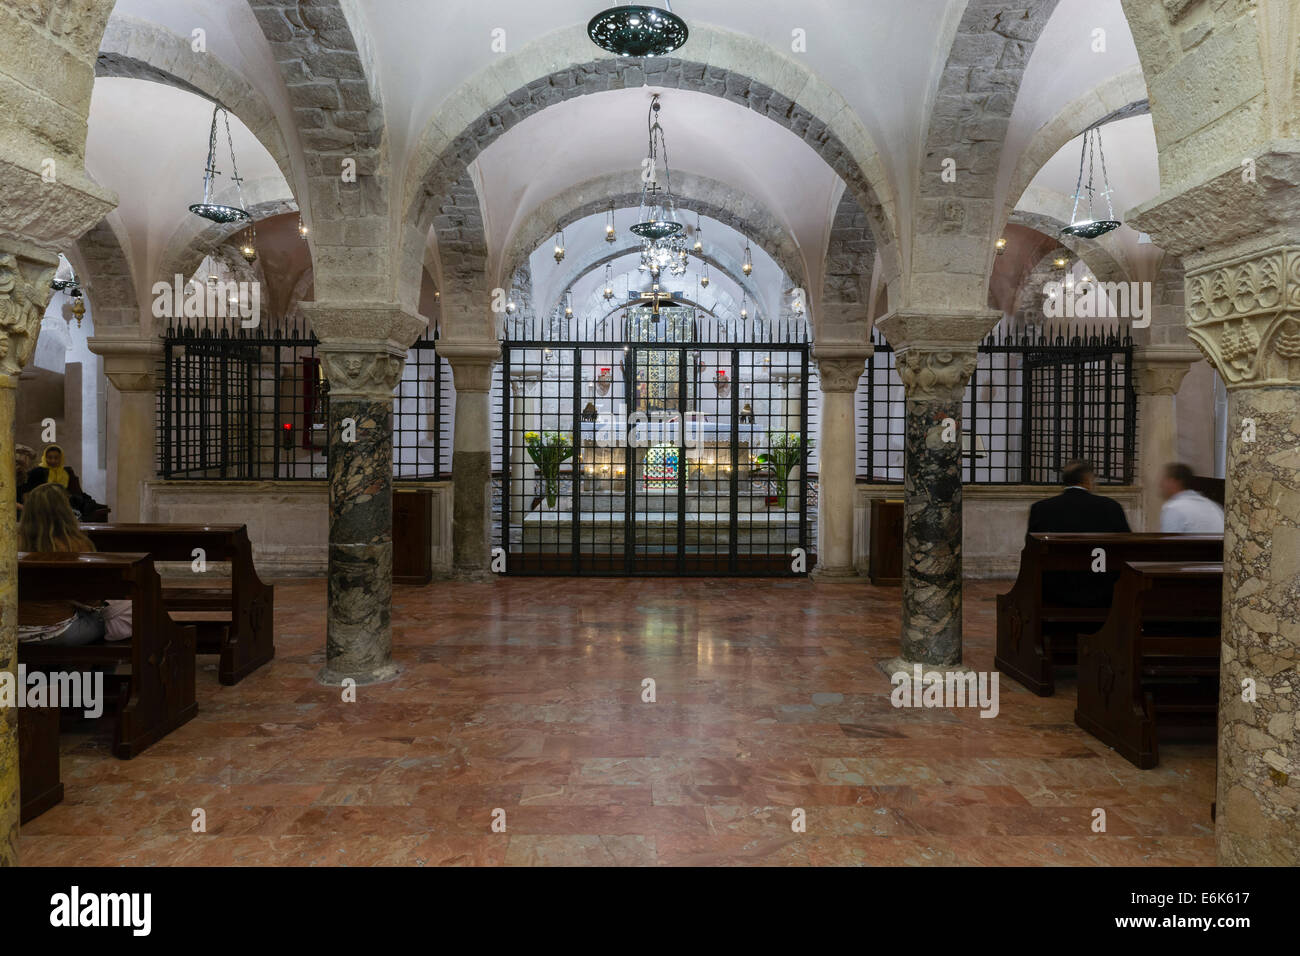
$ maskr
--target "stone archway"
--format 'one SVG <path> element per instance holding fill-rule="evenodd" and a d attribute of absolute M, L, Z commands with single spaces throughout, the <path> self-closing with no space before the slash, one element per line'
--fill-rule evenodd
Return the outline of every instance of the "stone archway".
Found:
<path fill-rule="evenodd" d="M 467 329 L 486 328 L 480 303 L 488 302 L 483 263 L 486 253 L 482 215 L 469 165 L 491 142 L 524 119 L 552 105 L 580 95 L 638 86 L 667 86 L 711 94 L 755 110 L 804 139 L 845 182 L 867 214 L 874 234 L 880 238 L 888 275 L 898 274 L 891 208 L 883 204 L 885 176 L 870 136 L 840 96 L 810 72 L 779 56 L 770 63 L 753 55 L 753 40 L 702 25 L 677 57 L 651 59 L 641 67 L 611 58 L 595 60 L 586 34 L 577 25 L 557 31 L 498 63 L 449 98 L 457 102 L 457 115 L 481 113 L 452 133 L 433 125 L 425 132 L 403 194 L 404 248 L 423 243 L 428 231 L 442 216 L 443 234 L 438 237 L 444 301 L 456 301 L 461 315 L 451 321 Z M 519 86 L 520 65 L 535 62 L 534 51 L 546 48 L 546 63 L 568 62 L 570 66 L 538 75 Z M 802 105 L 804 101 L 826 103 L 827 120 Z M 692 58 L 692 51 L 708 49 L 707 63 Z M 404 288 L 415 279 L 408 269 L 403 275 Z M 488 91 L 511 90 L 503 99 Z M 534 74 L 525 66 L 523 76 Z"/>

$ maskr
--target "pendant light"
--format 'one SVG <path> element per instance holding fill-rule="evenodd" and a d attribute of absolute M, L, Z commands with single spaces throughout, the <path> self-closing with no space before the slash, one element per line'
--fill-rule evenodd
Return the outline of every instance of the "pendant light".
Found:
<path fill-rule="evenodd" d="M 671 171 L 668 158 L 664 131 L 659 119 L 661 107 L 659 94 L 653 94 L 647 118 L 648 134 L 648 150 L 645 164 L 648 174 L 644 180 L 637 221 L 629 230 L 642 239 L 642 263 L 656 276 L 665 269 L 675 276 L 685 275 L 686 269 L 684 228 L 678 217 L 671 182 Z M 662 191 L 660 185 L 661 171 L 663 182 Z"/>
<path fill-rule="evenodd" d="M 52 290 L 65 293 L 73 299 L 71 309 L 79 327 L 85 312 L 83 293 L 73 268 L 66 256 L 60 253 L 58 257 L 59 263 L 50 284 Z"/>
<path fill-rule="evenodd" d="M 566 291 L 565 296 L 565 306 L 564 313 L 566 318 L 573 318 L 572 295 L 572 289 Z"/>
<path fill-rule="evenodd" d="M 242 180 L 238 173 L 233 146 L 228 114 L 219 106 L 214 106 L 210 130 L 209 142 L 204 177 L 204 191 L 203 200 L 188 207 L 191 212 L 210 221 L 222 224 L 252 220 L 245 207 L 242 192 Z M 219 115 L 223 115 L 232 172 L 230 177 L 236 188 L 240 205 L 236 207 L 212 202 L 213 179 L 220 172 L 216 168 L 216 156 Z"/>
<path fill-rule="evenodd" d="M 697 212 L 697 220 L 695 240 L 693 248 L 694 253 L 698 256 L 702 255 L 703 250 L 702 235 L 702 227 L 699 214 Z"/>
<path fill-rule="evenodd" d="M 673 52 L 685 43 L 690 33 L 684 21 L 672 13 L 670 0 L 665 0 L 665 8 L 637 4 L 621 5 L 604 10 L 590 20 L 587 29 L 590 39 L 604 50 L 623 57 L 663 56 Z"/>
<path fill-rule="evenodd" d="M 257 260 L 255 224 L 251 224 L 245 233 L 244 238 L 240 245 L 240 252 L 243 257 L 250 265 Z"/>
<path fill-rule="evenodd" d="M 566 255 L 566 251 L 564 246 L 563 231 L 557 227 L 554 252 L 553 257 L 557 265 L 563 261 Z"/>
<path fill-rule="evenodd" d="M 1062 234 L 1092 239 L 1118 228 L 1122 223 L 1115 219 L 1099 126 L 1084 131 L 1079 170 L 1070 225 L 1062 229 Z M 1106 200 L 1106 218 L 1098 219 L 1093 207 L 1096 190 L 1094 179 L 1095 163 L 1100 160 L 1102 183 L 1102 193 Z M 1087 217 L 1079 219 L 1079 204 L 1085 192 L 1087 196 Z M 1088 181 L 1084 184 L 1084 167 L 1086 163 Z"/>
<path fill-rule="evenodd" d="M 752 275 L 753 269 L 752 254 L 748 239 L 747 238 L 744 253 L 744 261 L 742 267 L 742 271 L 746 277 Z"/>
<path fill-rule="evenodd" d="M 605 280 L 603 292 L 603 298 L 607 301 L 614 299 L 613 281 L 612 264 L 607 263 L 605 269 Z"/>
<path fill-rule="evenodd" d="M 309 229 L 303 221 L 300 214 L 298 225 L 298 231 L 301 239 L 306 240 L 309 234 Z"/>
<path fill-rule="evenodd" d="M 702 272 L 700 280 L 700 284 L 702 288 L 708 288 L 710 281 L 708 262 L 702 262 Z"/>
<path fill-rule="evenodd" d="M 605 242 L 612 244 L 616 241 L 616 231 L 614 219 L 614 203 L 611 199 L 607 216 L 607 221 L 605 229 Z"/>
<path fill-rule="evenodd" d="M 740 317 L 743 321 L 748 319 L 747 298 L 747 290 L 743 290 L 742 305 L 740 313 Z"/>

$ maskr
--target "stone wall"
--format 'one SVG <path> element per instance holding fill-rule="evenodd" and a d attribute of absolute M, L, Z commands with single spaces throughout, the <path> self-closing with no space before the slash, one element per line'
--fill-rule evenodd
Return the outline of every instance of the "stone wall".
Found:
<path fill-rule="evenodd" d="M 328 521 L 328 487 L 326 481 L 264 481 L 260 482 L 150 480 L 143 485 L 142 521 L 165 523 L 228 523 L 234 516 L 247 525 L 258 572 L 263 578 L 324 575 L 327 567 Z M 436 575 L 451 571 L 451 517 L 452 485 L 450 481 L 414 484 L 397 481 L 393 488 L 428 488 L 434 490 L 432 540 L 433 565 Z"/>
<path fill-rule="evenodd" d="M 1060 493 L 1055 486 L 999 485 L 963 485 L 963 573 L 966 578 L 1015 578 L 1019 565 L 1019 556 L 1027 526 L 1029 509 L 1033 502 Z M 902 485 L 859 484 L 857 488 L 857 502 L 855 507 L 854 566 L 864 576 L 869 570 L 870 538 L 870 504 L 873 499 L 903 500 Z M 1123 506 L 1131 527 L 1141 528 L 1141 489 L 1136 486 L 1117 486 L 1098 489 L 1101 493 L 1116 500 Z"/>

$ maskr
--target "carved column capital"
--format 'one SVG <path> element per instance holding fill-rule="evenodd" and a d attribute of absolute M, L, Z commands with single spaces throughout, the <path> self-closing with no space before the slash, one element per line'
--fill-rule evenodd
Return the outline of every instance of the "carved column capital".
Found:
<path fill-rule="evenodd" d="M 0 249 L 0 378 L 15 379 L 31 358 L 35 349 L 44 312 L 52 293 L 50 285 L 57 261 L 44 256 L 22 255 Z"/>
<path fill-rule="evenodd" d="M 1201 353 L 1195 349 L 1178 346 L 1142 346 L 1135 349 L 1133 367 L 1135 388 L 1138 394 L 1146 396 L 1176 396 L 1183 380 L 1193 364 L 1201 359 Z"/>
<path fill-rule="evenodd" d="M 820 386 L 823 393 L 840 392 L 855 392 L 859 381 L 865 369 L 865 364 L 875 350 L 869 346 L 827 346 L 813 348 L 812 357 L 817 365 Z"/>
<path fill-rule="evenodd" d="M 487 392 L 491 390 L 493 369 L 500 356 L 500 344 L 495 342 L 439 340 L 436 347 L 437 352 L 451 364 L 456 393 Z"/>
<path fill-rule="evenodd" d="M 103 358 L 103 370 L 110 383 L 121 392 L 151 391 L 157 388 L 157 369 L 162 353 L 162 346 L 157 339 L 130 338 L 107 335 L 96 335 L 87 340 L 88 349 Z"/>
<path fill-rule="evenodd" d="M 427 320 L 392 303 L 373 302 L 345 303 L 324 301 L 302 304 L 303 311 L 320 343 L 317 350 L 329 385 L 331 398 L 370 401 L 390 401 L 402 374 L 408 350 L 427 327 Z"/>
<path fill-rule="evenodd" d="M 385 346 L 364 347 L 354 343 L 322 342 L 317 349 L 329 385 L 331 397 L 384 401 L 391 400 L 404 368 L 405 353 Z"/>
<path fill-rule="evenodd" d="M 1185 281 L 1188 336 L 1218 370 L 1228 389 L 1251 387 L 1300 385 L 1300 245 L 1285 245 L 1203 266 L 1188 272 Z"/>
<path fill-rule="evenodd" d="M 956 349 L 948 346 L 934 347 L 917 345 L 906 347 L 896 354 L 896 366 L 909 398 L 930 399 L 948 398 L 955 392 L 963 391 L 977 365 L 977 353 L 974 348 Z"/>

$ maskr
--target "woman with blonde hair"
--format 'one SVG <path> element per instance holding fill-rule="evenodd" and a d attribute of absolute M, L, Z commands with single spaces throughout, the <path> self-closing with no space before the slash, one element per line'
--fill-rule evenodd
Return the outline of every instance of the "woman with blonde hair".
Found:
<path fill-rule="evenodd" d="M 20 551 L 51 553 L 95 552 L 95 545 L 80 529 L 77 516 L 62 485 L 46 483 L 34 488 L 26 496 L 23 513 L 18 529 L 18 546 Z M 19 602 L 19 641 L 38 642 L 52 646 L 80 646 L 97 642 L 107 634 L 104 613 L 107 606 L 102 600 L 95 605 L 66 600 Z"/>

